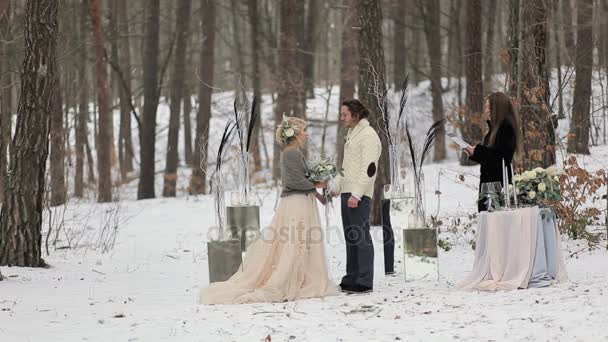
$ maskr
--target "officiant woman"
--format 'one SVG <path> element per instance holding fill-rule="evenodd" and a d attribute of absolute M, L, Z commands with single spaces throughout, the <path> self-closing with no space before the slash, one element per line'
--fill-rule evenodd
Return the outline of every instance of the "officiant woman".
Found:
<path fill-rule="evenodd" d="M 503 185 L 503 160 L 508 169 L 508 173 L 509 183 L 511 183 L 511 165 L 515 156 L 519 151 L 522 143 L 518 117 L 510 98 L 502 92 L 496 92 L 489 95 L 485 103 L 483 117 L 486 121 L 488 126 L 487 131 L 482 143 L 465 148 L 465 152 L 469 155 L 469 159 L 480 164 L 480 188 L 482 183 L 495 182 L 499 182 Z M 487 211 L 487 206 L 484 200 L 478 199 L 478 212 Z"/>

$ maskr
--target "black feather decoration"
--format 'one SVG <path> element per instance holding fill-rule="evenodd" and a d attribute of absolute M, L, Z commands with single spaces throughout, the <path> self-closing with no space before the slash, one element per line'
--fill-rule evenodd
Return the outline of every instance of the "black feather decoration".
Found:
<path fill-rule="evenodd" d="M 242 118 L 239 114 L 237 105 L 238 101 L 239 100 L 235 99 L 233 104 L 235 117 L 235 121 L 234 124 L 236 128 L 239 139 L 239 145 L 243 150 L 243 139 L 241 125 Z"/>
<path fill-rule="evenodd" d="M 409 126 L 407 120 L 406 121 L 405 128 L 406 134 L 408 141 L 408 146 L 410 151 L 410 155 L 412 160 L 412 165 L 414 172 L 414 177 L 417 181 L 418 177 L 418 170 L 416 160 L 416 156 L 414 144 L 411 133 L 410 134 Z"/>
<path fill-rule="evenodd" d="M 216 172 L 218 175 L 221 170 L 223 157 L 226 147 L 228 144 L 235 128 L 237 124 L 230 120 L 229 120 L 226 125 L 222 136 L 218 150 L 216 162 Z"/>
<path fill-rule="evenodd" d="M 397 120 L 397 130 L 398 132 L 400 127 L 401 127 L 400 123 L 402 122 L 402 118 L 404 113 L 405 106 L 407 102 L 408 97 L 409 75 L 410 74 L 406 75 L 402 83 L 401 88 L 401 93 L 399 105 L 399 110 Z"/>
<path fill-rule="evenodd" d="M 445 119 L 441 119 L 432 124 L 432 125 L 427 132 L 423 146 L 423 149 L 420 158 L 420 162 L 419 167 L 421 168 L 423 164 L 425 159 L 430 152 L 432 146 L 433 146 L 435 138 L 438 133 L 442 128 L 444 120 Z"/>
<path fill-rule="evenodd" d="M 252 104 L 248 130 L 247 138 L 246 151 L 249 152 L 251 143 L 252 134 L 257 121 L 258 114 L 260 114 L 256 111 L 257 99 L 254 95 Z"/>

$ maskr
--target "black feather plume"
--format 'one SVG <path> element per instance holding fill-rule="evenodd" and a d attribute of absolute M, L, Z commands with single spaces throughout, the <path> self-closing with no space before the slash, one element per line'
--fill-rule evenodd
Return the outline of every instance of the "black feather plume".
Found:
<path fill-rule="evenodd" d="M 444 120 L 442 119 L 432 124 L 432 125 L 427 132 L 423 146 L 422 155 L 421 153 L 419 167 L 421 167 L 426 157 L 430 152 L 432 146 L 433 146 L 435 138 L 438 133 L 443 127 Z"/>
<path fill-rule="evenodd" d="M 405 106 L 407 102 L 408 97 L 409 75 L 410 74 L 406 75 L 402 83 L 401 88 L 401 93 L 399 105 L 399 110 L 397 120 L 397 132 L 401 126 L 401 124 L 404 112 Z"/>
<path fill-rule="evenodd" d="M 247 138 L 246 151 L 249 152 L 250 148 L 252 135 L 257 119 L 259 113 L 256 111 L 257 99 L 254 95 L 252 104 L 250 117 L 249 122 L 248 133 Z"/>
<path fill-rule="evenodd" d="M 231 120 L 229 120 L 226 125 L 222 136 L 218 150 L 216 162 L 216 171 L 218 175 L 221 170 L 223 157 L 224 157 L 224 153 L 227 146 L 233 133 L 234 129 L 237 125 Z"/>
<path fill-rule="evenodd" d="M 410 155 L 412 160 L 412 165 L 414 172 L 414 178 L 418 180 L 418 170 L 416 161 L 416 157 L 414 143 L 410 132 L 409 127 L 407 120 L 406 121 L 405 128 L 406 134 L 408 141 L 408 146 L 410 151 Z"/>
<path fill-rule="evenodd" d="M 244 146 L 243 137 L 243 132 L 241 128 L 242 118 L 239 114 L 237 105 L 238 101 L 236 98 L 234 101 L 233 107 L 234 107 L 235 120 L 234 124 L 236 128 L 239 139 L 239 146 L 240 146 L 242 150 Z"/>

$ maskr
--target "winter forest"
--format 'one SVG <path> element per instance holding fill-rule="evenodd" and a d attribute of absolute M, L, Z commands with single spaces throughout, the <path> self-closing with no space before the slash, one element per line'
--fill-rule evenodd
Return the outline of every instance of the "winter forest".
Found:
<path fill-rule="evenodd" d="M 5 341 L 158 341 L 305 341 L 532 340 L 596 341 L 608 339 L 608 293 L 604 296 L 608 279 L 608 0 L 0 0 L 0 340 Z M 250 249 L 249 224 L 255 225 L 257 234 L 274 225 L 285 198 L 286 180 L 280 135 L 298 127 L 285 125 L 288 117 L 303 118 L 308 136 L 300 149 L 311 183 L 310 165 L 327 160 L 342 175 L 322 180 L 328 189 L 316 189 L 328 279 L 337 285 L 351 263 L 345 220 L 346 197 L 330 197 L 340 177 L 348 178 L 347 154 L 357 126 L 347 126 L 342 113 L 348 99 L 357 99 L 367 108 L 369 125 L 378 135 L 382 151 L 369 172 L 374 192 L 367 195 L 373 291 L 343 291 L 335 295 L 227 305 L 201 304 L 201 289 L 245 270 Z M 495 127 L 492 95 L 505 95 L 514 110 L 514 151 L 502 160 L 502 174 L 489 181 L 483 176 L 489 162 L 475 160 L 479 150 L 501 153 L 499 121 Z M 415 229 L 434 233 L 424 252 L 411 252 L 418 242 L 409 238 Z M 540 251 L 545 250 L 547 285 L 536 286 Z M 497 280 L 513 270 L 526 267 L 521 285 Z M 521 213 L 536 209 L 529 232 Z M 483 272 L 474 287 L 462 285 L 477 272 Z M 504 236 L 495 229 L 506 222 L 515 222 Z M 505 262 L 504 272 L 490 269 Z M 499 190 L 489 190 L 488 183 L 499 184 Z M 414 270 L 427 275 L 412 279 Z"/>

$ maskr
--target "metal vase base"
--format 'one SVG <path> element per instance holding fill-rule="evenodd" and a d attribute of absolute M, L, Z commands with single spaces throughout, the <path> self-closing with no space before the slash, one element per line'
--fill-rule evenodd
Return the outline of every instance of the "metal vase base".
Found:
<path fill-rule="evenodd" d="M 246 251 L 249 246 L 259 238 L 260 232 L 260 223 L 259 206 L 226 206 L 226 213 L 227 227 L 229 228 L 232 238 L 240 240 L 242 251 Z"/>
<path fill-rule="evenodd" d="M 211 283 L 225 281 L 234 275 L 239 269 L 242 263 L 241 241 L 236 239 L 230 239 L 232 240 L 220 241 L 211 241 L 207 243 L 208 253 L 209 275 L 209 282 Z"/>
<path fill-rule="evenodd" d="M 432 228 L 409 228 L 403 230 L 404 262 L 405 282 L 420 281 L 428 281 L 439 282 L 439 277 L 438 248 L 437 243 L 437 230 Z"/>

